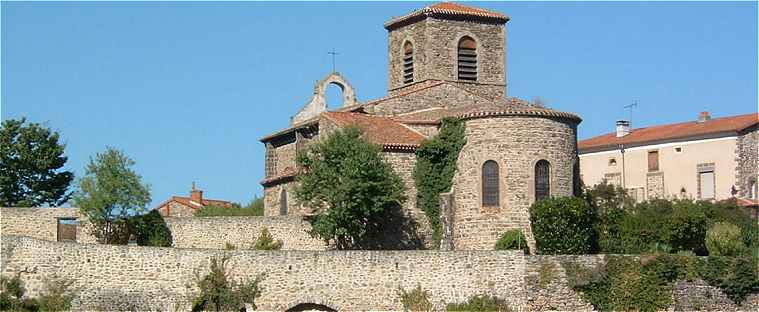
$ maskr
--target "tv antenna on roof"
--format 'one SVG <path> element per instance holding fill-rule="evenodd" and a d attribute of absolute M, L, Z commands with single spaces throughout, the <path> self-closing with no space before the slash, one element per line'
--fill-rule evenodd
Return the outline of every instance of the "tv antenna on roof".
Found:
<path fill-rule="evenodd" d="M 638 101 L 636 100 L 637 101 L 633 101 L 633 103 L 628 105 L 625 105 L 624 108 L 629 110 L 629 121 L 632 126 L 632 124 L 633 108 L 638 106 Z"/>

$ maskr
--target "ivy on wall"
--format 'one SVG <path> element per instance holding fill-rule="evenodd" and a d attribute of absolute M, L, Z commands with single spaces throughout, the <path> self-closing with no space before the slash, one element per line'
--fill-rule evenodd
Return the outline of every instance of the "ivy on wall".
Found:
<path fill-rule="evenodd" d="M 450 191 L 459 153 L 466 142 L 465 133 L 465 127 L 463 121 L 452 118 L 444 118 L 439 133 L 431 139 L 425 141 L 416 151 L 417 161 L 413 173 L 417 190 L 417 206 L 424 211 L 430 222 L 433 232 L 433 240 L 436 246 L 442 236 L 442 228 L 440 222 L 440 211 L 439 194 Z"/>

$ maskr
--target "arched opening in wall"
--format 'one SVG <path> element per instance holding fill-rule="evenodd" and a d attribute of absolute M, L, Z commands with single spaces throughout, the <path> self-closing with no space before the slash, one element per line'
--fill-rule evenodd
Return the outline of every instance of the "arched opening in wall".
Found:
<path fill-rule="evenodd" d="M 475 40 L 468 36 L 464 36 L 459 40 L 457 54 L 457 62 L 458 80 L 477 81 L 477 45 Z"/>
<path fill-rule="evenodd" d="M 541 159 L 536 163 L 535 168 L 535 200 L 537 201 L 546 198 L 550 196 L 550 164 L 547 160 Z"/>
<path fill-rule="evenodd" d="M 288 204 L 287 202 L 288 198 L 286 189 L 283 188 L 280 194 L 280 215 L 284 215 L 283 216 L 288 214 Z"/>
<path fill-rule="evenodd" d="M 499 207 L 499 168 L 498 163 L 492 160 L 489 160 L 483 163 L 482 170 L 482 207 Z"/>
<path fill-rule="evenodd" d="M 344 100 L 344 92 L 343 87 L 335 83 L 328 84 L 324 95 L 326 102 L 328 110 L 332 111 L 338 109 L 343 106 Z"/>
<path fill-rule="evenodd" d="M 404 84 L 410 83 L 414 81 L 414 59 L 413 46 L 411 42 L 405 41 L 403 48 L 403 67 L 402 65 L 403 70 L 402 75 Z"/>
<path fill-rule="evenodd" d="M 291 312 L 312 311 L 325 311 L 334 312 L 338 311 L 325 305 L 312 303 L 301 303 L 296 305 L 291 308 L 286 310 L 286 312 Z"/>

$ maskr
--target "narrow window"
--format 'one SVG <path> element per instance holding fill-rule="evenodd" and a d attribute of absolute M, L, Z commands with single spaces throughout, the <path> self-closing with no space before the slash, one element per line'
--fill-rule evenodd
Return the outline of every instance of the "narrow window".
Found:
<path fill-rule="evenodd" d="M 482 206 L 496 207 L 499 206 L 499 166 L 494 160 L 487 160 L 482 167 Z"/>
<path fill-rule="evenodd" d="M 539 160 L 535 166 L 535 199 L 536 201 L 550 196 L 550 165 L 548 161 L 544 160 Z"/>
<path fill-rule="evenodd" d="M 758 191 L 757 188 L 757 182 L 756 180 L 752 180 L 750 183 L 750 191 L 749 198 L 754 199 L 759 199 L 759 196 L 757 196 Z"/>
<path fill-rule="evenodd" d="M 403 81 L 405 85 L 414 81 L 413 46 L 410 42 L 406 41 L 403 47 Z"/>
<path fill-rule="evenodd" d="M 287 193 L 287 191 L 283 188 L 280 195 L 280 215 L 287 215 L 288 213 Z"/>
<path fill-rule="evenodd" d="M 470 37 L 466 36 L 461 38 L 458 44 L 458 80 L 477 81 L 477 64 L 476 41 Z"/>
<path fill-rule="evenodd" d="M 648 154 L 648 171 L 651 172 L 655 171 L 659 171 L 659 158 L 658 151 L 650 151 Z"/>

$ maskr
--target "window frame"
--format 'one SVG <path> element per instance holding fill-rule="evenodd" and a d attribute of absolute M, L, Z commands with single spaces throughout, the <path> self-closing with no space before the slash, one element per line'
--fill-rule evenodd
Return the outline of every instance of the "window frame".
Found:
<path fill-rule="evenodd" d="M 551 197 L 551 164 L 548 160 L 544 159 L 539 159 L 535 164 L 533 170 L 533 174 L 534 198 L 536 202 L 542 199 Z M 544 172 L 538 170 L 545 168 Z"/>
<path fill-rule="evenodd" d="M 500 166 L 496 160 L 487 160 L 482 163 L 481 168 L 481 207 L 500 207 Z"/>

